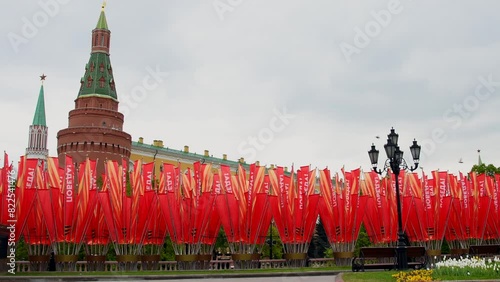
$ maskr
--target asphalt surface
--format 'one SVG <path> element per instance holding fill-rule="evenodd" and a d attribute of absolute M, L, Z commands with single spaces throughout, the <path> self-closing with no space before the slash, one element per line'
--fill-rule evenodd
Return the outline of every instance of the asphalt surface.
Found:
<path fill-rule="evenodd" d="M 307 282 L 311 281 L 312 282 L 334 282 L 336 277 L 337 276 L 294 276 L 272 277 L 260 277 L 238 278 L 208 278 L 201 280 L 204 282 L 226 282 L 230 281 L 251 282 Z M 177 282 L 196 281 L 200 279 L 174 279 L 170 280 L 156 280 L 154 281 Z"/>
<path fill-rule="evenodd" d="M 226 282 L 230 281 L 253 282 L 279 282 L 283 281 L 290 282 L 305 282 L 309 281 L 320 282 L 337 282 L 342 281 L 339 277 L 338 273 L 333 272 L 329 273 L 314 273 L 264 273 L 260 274 L 256 273 L 248 274 L 234 274 L 212 275 L 183 275 L 167 276 L 163 275 L 149 276 L 113 276 L 109 275 L 103 276 L 80 276 L 76 275 L 70 276 L 52 276 L 24 277 L 14 275 L 10 276 L 0 276 L 0 281 L 27 282 L 46 282 L 59 281 L 63 282 L 68 281 L 74 282 L 79 281 L 150 281 L 159 282 L 163 281 L 174 282 L 180 282 L 197 281 L 201 280 L 204 282 Z"/>

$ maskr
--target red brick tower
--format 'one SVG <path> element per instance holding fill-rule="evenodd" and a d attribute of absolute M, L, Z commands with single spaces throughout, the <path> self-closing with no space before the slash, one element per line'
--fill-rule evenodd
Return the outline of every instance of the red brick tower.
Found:
<path fill-rule="evenodd" d="M 60 165 L 64 163 L 66 154 L 72 156 L 75 162 L 80 163 L 87 158 L 98 159 L 97 176 L 104 174 L 104 160 L 114 160 L 120 163 L 123 158 L 129 159 L 131 151 L 131 136 L 123 131 L 124 115 L 118 111 L 118 102 L 110 59 L 110 35 L 103 6 L 96 28 L 92 31 L 92 49 L 89 61 L 85 68 L 85 73 L 80 82 L 81 84 L 78 96 L 75 102 L 75 109 L 70 111 L 68 128 L 60 130 L 57 135 L 58 141 L 57 148 Z"/>

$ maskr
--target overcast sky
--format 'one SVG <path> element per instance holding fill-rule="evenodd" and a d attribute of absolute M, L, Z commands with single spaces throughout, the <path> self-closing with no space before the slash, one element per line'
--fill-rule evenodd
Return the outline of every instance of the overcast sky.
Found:
<path fill-rule="evenodd" d="M 500 165 L 500 22 L 498 1 L 409 1 L 260 0 L 122 1 L 110 0 L 105 10 L 111 33 L 111 58 L 121 111 L 126 114 L 124 129 L 136 140 L 142 136 L 148 144 L 160 138 L 168 148 L 180 149 L 189 144 L 191 152 L 203 153 L 206 148 L 215 158 L 227 154 L 230 159 L 245 158 L 247 162 L 259 161 L 268 165 L 328 167 L 337 172 L 344 164 L 346 169 L 371 168 L 367 153 L 373 141 L 381 151 L 381 164 L 385 157 L 383 146 L 392 125 L 400 135 L 400 145 L 409 161 L 409 147 L 413 138 L 425 145 L 420 164 L 427 173 L 433 170 L 468 171 L 477 161 L 479 148 L 484 162 Z M 56 133 L 67 126 L 68 112 L 74 107 L 85 65 L 89 60 L 91 33 L 99 17 L 101 1 L 42 0 L 16 2 L 1 10 L 0 80 L 1 90 L 0 116 L 2 123 L 0 149 L 8 152 L 13 160 L 23 154 L 28 142 L 28 128 L 32 121 L 40 85 L 39 75 L 46 73 L 45 93 L 50 155 L 56 156 Z"/>

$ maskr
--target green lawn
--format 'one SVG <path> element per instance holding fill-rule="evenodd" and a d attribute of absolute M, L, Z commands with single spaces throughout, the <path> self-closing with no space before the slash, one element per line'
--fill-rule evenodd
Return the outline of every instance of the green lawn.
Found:
<path fill-rule="evenodd" d="M 397 273 L 397 271 L 369 271 L 367 272 L 344 272 L 342 275 L 342 279 L 346 282 L 359 282 L 366 281 L 370 282 L 381 281 L 395 281 L 395 278 L 392 277 L 392 275 Z"/>
<path fill-rule="evenodd" d="M 342 277 L 345 282 L 359 282 L 366 281 L 370 282 L 383 281 L 396 281 L 396 279 L 392 277 L 393 274 L 397 274 L 397 271 L 370 271 L 366 272 L 343 272 Z M 448 280 L 452 281 L 461 280 L 485 280 L 498 281 L 498 278 L 493 278 L 490 276 L 484 276 L 478 275 L 474 276 L 473 275 L 469 276 L 465 276 L 461 277 L 453 276 L 438 276 L 440 277 L 433 276 L 435 281 L 441 281 Z"/>
<path fill-rule="evenodd" d="M 439 280 L 449 280 L 453 281 L 458 280 L 482 280 L 499 281 L 500 277 L 492 278 L 492 276 L 485 276 L 477 275 L 475 276 L 464 276 L 460 277 L 454 276 L 439 276 Z"/>

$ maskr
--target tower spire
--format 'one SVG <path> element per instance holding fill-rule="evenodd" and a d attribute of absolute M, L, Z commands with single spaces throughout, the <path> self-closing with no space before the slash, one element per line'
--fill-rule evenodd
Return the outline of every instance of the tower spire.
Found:
<path fill-rule="evenodd" d="M 41 85 L 38 97 L 38 99 L 32 124 L 29 128 L 29 137 L 28 146 L 26 149 L 26 157 L 32 159 L 46 159 L 48 155 L 47 142 L 48 132 L 48 128 L 46 124 L 45 108 L 44 97 L 44 88 L 43 83 L 47 77 L 43 73 L 40 77 L 41 81 Z"/>
<path fill-rule="evenodd" d="M 40 89 L 36 108 L 32 125 L 39 125 L 46 126 L 45 106 L 44 99 L 44 90 L 43 83 L 46 79 L 46 75 L 43 74 L 40 76 L 41 80 L 41 85 Z"/>
<path fill-rule="evenodd" d="M 96 26 L 96 29 L 102 29 L 107 30 L 108 28 L 107 22 L 105 14 L 105 9 L 107 2 L 108 1 L 104 0 L 102 5 L 101 10 L 100 16 L 98 22 Z"/>
<path fill-rule="evenodd" d="M 85 73 L 80 81 L 81 85 L 78 97 L 93 96 L 113 99 L 117 101 L 117 97 L 110 59 L 110 37 L 111 33 L 108 27 L 105 12 L 106 1 L 104 1 L 101 10 L 100 16 L 95 29 L 92 31 L 91 54 L 90 58 L 85 68 Z"/>

